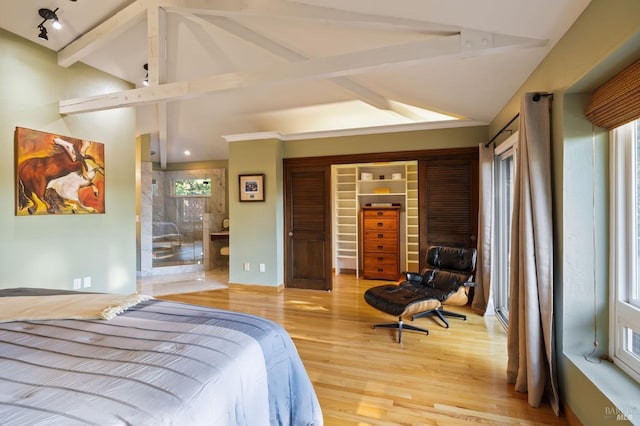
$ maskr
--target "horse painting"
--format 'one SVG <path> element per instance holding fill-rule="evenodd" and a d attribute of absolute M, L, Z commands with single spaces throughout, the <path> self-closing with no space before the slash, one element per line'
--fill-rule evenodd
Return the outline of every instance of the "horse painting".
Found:
<path fill-rule="evenodd" d="M 17 172 L 16 181 L 16 215 L 84 213 L 104 213 L 104 144 L 70 137 L 51 134 L 28 129 L 16 128 L 16 137 Z"/>

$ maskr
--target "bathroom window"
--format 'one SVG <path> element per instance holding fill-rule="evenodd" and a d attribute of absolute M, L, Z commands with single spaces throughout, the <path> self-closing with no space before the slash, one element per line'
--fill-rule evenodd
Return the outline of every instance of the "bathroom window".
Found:
<path fill-rule="evenodd" d="M 174 189 L 176 197 L 210 197 L 212 192 L 210 179 L 200 179 L 187 178 L 175 181 Z"/>

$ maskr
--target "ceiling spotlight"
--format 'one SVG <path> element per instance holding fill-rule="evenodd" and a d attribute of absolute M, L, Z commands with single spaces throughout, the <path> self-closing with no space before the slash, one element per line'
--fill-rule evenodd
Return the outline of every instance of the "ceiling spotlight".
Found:
<path fill-rule="evenodd" d="M 48 40 L 48 37 L 46 27 L 43 25 L 49 20 L 53 20 L 52 27 L 56 29 L 61 29 L 61 25 L 55 12 L 59 9 L 51 10 L 46 8 L 42 8 L 38 10 L 39 16 L 43 18 L 43 21 L 37 26 L 40 31 L 38 37 L 45 40 Z"/>
<path fill-rule="evenodd" d="M 143 67 L 146 72 L 145 79 L 143 80 L 143 84 L 144 86 L 148 86 L 149 85 L 148 78 L 148 64 L 144 64 Z"/>
<path fill-rule="evenodd" d="M 40 29 L 40 32 L 38 36 L 38 37 L 44 40 L 48 40 L 48 36 L 46 28 L 42 25 L 42 24 L 37 27 Z"/>
<path fill-rule="evenodd" d="M 39 25 L 43 25 L 47 20 L 53 20 L 53 22 L 52 26 L 56 29 L 60 29 L 61 25 L 57 16 L 55 12 L 57 12 L 59 8 L 57 8 L 53 11 L 49 9 L 45 8 L 41 8 L 40 10 L 39 8 L 39 15 L 43 18 L 43 22 Z"/>

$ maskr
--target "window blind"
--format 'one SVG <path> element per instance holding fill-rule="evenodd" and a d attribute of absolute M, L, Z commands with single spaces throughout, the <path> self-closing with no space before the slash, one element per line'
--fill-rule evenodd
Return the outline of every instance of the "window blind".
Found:
<path fill-rule="evenodd" d="M 594 91 L 592 95 L 591 101 L 586 111 L 586 117 L 594 124 L 609 130 L 640 118 L 640 60 L 639 60 L 623 70 Z"/>

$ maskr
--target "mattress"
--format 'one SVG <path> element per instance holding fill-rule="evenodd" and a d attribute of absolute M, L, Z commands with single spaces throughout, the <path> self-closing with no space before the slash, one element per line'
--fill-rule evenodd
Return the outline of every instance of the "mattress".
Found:
<path fill-rule="evenodd" d="M 322 413 L 313 387 L 293 342 L 285 330 L 270 320 L 247 314 L 187 304 L 152 299 L 143 301 L 110 320 L 86 320 L 70 319 L 0 322 L 0 424 L 5 425 L 227 425 L 323 425 Z M 11 289 L 0 291 L 0 296 L 44 295 L 51 292 L 45 290 Z"/>

